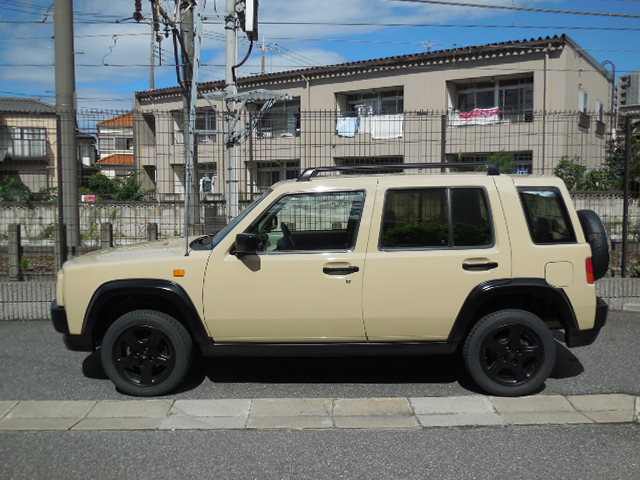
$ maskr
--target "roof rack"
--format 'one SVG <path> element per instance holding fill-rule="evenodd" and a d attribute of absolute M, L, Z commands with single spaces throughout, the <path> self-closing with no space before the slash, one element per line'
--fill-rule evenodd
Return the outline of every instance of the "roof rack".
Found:
<path fill-rule="evenodd" d="M 486 166 L 488 175 L 499 175 L 500 173 L 496 164 L 492 162 L 452 162 L 450 163 L 418 163 L 386 164 L 364 165 L 340 166 L 332 166 L 314 167 L 306 169 L 297 179 L 298 182 L 310 181 L 313 177 L 322 172 L 343 171 L 379 170 L 384 169 L 404 170 L 408 169 L 445 168 Z"/>

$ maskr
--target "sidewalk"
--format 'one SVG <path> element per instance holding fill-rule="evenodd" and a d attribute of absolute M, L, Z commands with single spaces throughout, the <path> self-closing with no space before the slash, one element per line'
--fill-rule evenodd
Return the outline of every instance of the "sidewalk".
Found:
<path fill-rule="evenodd" d="M 105 430 L 159 430 L 302 429 L 415 429 L 437 427 L 531 425 L 551 424 L 640 423 L 640 397 L 622 394 L 572 396 L 544 395 L 516 398 L 493 397 L 478 395 L 453 397 L 389 398 L 309 398 L 193 400 L 154 399 L 115 401 L 0 401 L 0 431 Z"/>

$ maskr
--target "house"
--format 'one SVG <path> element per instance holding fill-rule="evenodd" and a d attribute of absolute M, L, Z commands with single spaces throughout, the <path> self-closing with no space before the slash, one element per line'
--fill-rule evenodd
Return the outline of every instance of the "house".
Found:
<path fill-rule="evenodd" d="M 37 191 L 43 188 L 57 186 L 57 145 L 56 112 L 55 106 L 40 101 L 36 99 L 24 98 L 0 97 L 0 180 L 5 177 L 12 177 L 18 179 L 33 191 Z"/>
<path fill-rule="evenodd" d="M 128 176 L 135 171 L 134 150 L 133 117 L 133 113 L 129 112 L 100 122 L 96 124 L 99 149 L 99 157 L 96 163 L 101 172 L 109 178 L 122 177 Z"/>
<path fill-rule="evenodd" d="M 250 103 L 242 121 L 250 125 L 244 142 L 238 147 L 242 165 L 240 192 L 249 198 L 281 179 L 294 178 L 308 166 L 369 163 L 450 162 L 461 160 L 485 160 L 495 154 L 507 154 L 518 173 L 550 173 L 563 157 L 577 157 L 590 168 L 599 168 L 604 157 L 612 93 L 612 76 L 570 37 L 565 35 L 420 53 L 238 78 L 239 93 L 260 89 L 292 94 L 293 100 L 278 102 L 262 117 L 255 116 L 263 101 Z M 174 87 L 136 93 L 135 108 L 142 120 L 135 122 L 137 160 L 161 195 L 180 195 L 184 189 L 184 149 L 182 143 L 182 89 Z M 213 190 L 224 193 L 227 169 L 224 144 L 225 107 L 221 101 L 198 100 L 197 128 L 208 132 L 197 137 L 198 165 L 197 178 L 214 173 Z M 200 97 L 224 90 L 224 80 L 199 84 Z"/>

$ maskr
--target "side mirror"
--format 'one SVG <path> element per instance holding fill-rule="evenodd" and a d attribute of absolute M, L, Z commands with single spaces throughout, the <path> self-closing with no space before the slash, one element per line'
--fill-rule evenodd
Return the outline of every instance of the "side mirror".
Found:
<path fill-rule="evenodd" d="M 260 248 L 260 244 L 258 235 L 253 234 L 241 233 L 236 235 L 235 246 L 235 254 L 238 256 L 255 254 Z"/>

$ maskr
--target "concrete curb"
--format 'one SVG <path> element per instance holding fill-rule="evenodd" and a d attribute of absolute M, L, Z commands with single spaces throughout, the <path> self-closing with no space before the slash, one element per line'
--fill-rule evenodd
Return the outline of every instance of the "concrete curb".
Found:
<path fill-rule="evenodd" d="M 157 399 L 112 401 L 0 401 L 0 431 L 147 430 L 266 430 L 392 429 L 447 427 L 507 426 L 511 425 L 640 423 L 640 397 L 622 394 L 572 396 L 548 395 L 514 398 L 493 397 L 480 395 L 449 397 L 339 398 L 224 399 L 210 400 L 177 400 Z"/>

